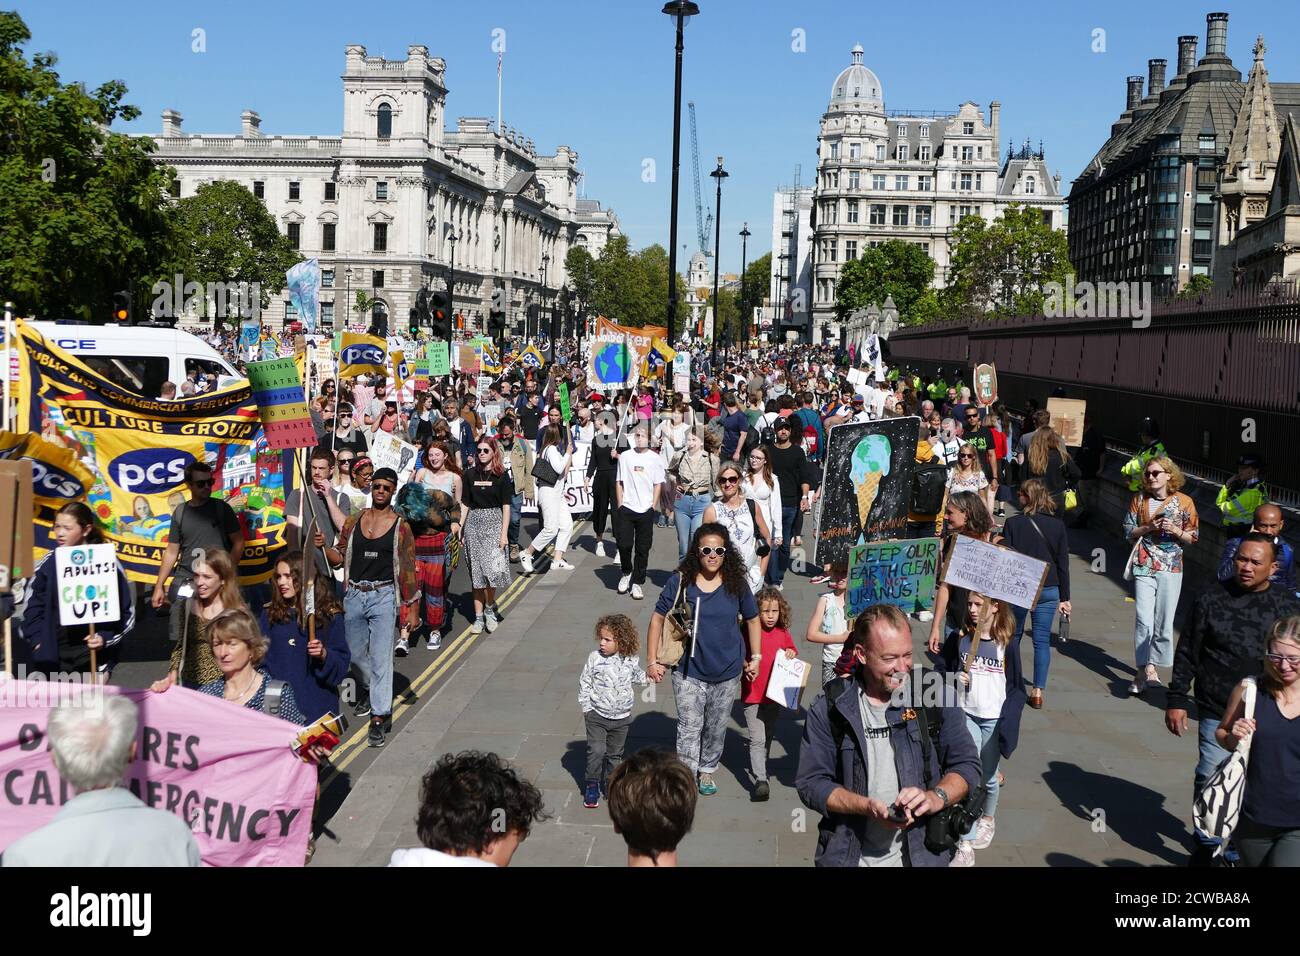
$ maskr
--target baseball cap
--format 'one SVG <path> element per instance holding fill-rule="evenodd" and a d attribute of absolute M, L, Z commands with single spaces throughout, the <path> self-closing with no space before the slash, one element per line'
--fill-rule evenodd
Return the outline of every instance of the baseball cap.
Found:
<path fill-rule="evenodd" d="M 773 423 L 773 431 L 784 429 L 789 430 L 793 430 L 794 426 L 788 417 L 778 417 Z"/>
<path fill-rule="evenodd" d="M 861 405 L 865 403 L 864 397 L 860 394 L 854 394 L 853 398 L 851 403 L 855 405 Z"/>
<path fill-rule="evenodd" d="M 398 477 L 395 470 L 389 467 L 385 467 L 377 470 L 372 477 L 372 481 L 383 480 L 390 481 L 395 487 L 398 483 Z"/>
<path fill-rule="evenodd" d="M 1252 453 L 1248 453 L 1240 456 L 1238 460 L 1238 465 L 1257 468 L 1264 468 L 1264 461 L 1261 456 Z"/>

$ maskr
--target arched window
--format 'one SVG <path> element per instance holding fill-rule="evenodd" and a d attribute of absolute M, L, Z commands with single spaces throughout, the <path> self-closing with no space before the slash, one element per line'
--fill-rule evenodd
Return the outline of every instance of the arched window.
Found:
<path fill-rule="evenodd" d="M 390 105 L 386 103 L 382 103 L 378 108 L 377 121 L 377 136 L 381 139 L 387 139 L 391 137 L 392 131 L 392 109 Z"/>
<path fill-rule="evenodd" d="M 1036 194 L 1036 182 L 1034 176 L 1027 176 L 1025 180 L 1025 194 Z"/>

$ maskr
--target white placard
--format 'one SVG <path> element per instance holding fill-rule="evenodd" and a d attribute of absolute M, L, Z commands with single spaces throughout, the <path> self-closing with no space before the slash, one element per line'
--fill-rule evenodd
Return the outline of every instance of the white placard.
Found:
<path fill-rule="evenodd" d="M 571 514 L 590 513 L 593 509 L 593 497 L 590 480 L 586 475 L 591 446 L 587 443 L 575 443 L 569 469 L 563 486 L 565 502 Z M 535 499 L 526 496 L 522 498 L 521 513 L 528 514 L 538 513 L 538 509 Z M 515 441 L 526 441 L 520 435 Z"/>
<path fill-rule="evenodd" d="M 59 547 L 55 548 L 56 572 L 60 620 L 61 626 L 88 626 L 94 624 L 120 621 L 116 551 L 113 544 L 98 544 Z"/>
<path fill-rule="evenodd" d="M 860 369 L 852 368 L 847 371 L 847 378 L 849 382 L 857 386 L 866 386 L 868 382 L 868 376 L 866 372 Z"/>
<path fill-rule="evenodd" d="M 400 440 L 388 432 L 376 432 L 372 439 L 369 454 L 376 472 L 382 468 L 391 468 L 398 474 L 398 485 L 405 483 L 416 468 L 418 457 L 418 448 L 414 445 Z"/>
<path fill-rule="evenodd" d="M 1029 610 L 1036 602 L 1048 572 L 1048 563 L 1004 547 L 993 545 L 972 537 L 959 534 L 949 560 L 944 569 L 942 581 Z"/>
<path fill-rule="evenodd" d="M 810 665 L 796 657 L 788 658 L 784 650 L 777 650 L 765 695 L 769 699 L 789 709 L 797 709 L 801 692 L 807 681 Z"/>

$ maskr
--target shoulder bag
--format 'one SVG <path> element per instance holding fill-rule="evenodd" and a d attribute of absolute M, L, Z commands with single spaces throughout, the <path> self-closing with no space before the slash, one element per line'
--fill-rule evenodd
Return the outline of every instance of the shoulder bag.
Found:
<path fill-rule="evenodd" d="M 531 472 L 532 476 L 536 483 L 544 487 L 553 487 L 560 481 L 560 475 L 543 454 L 535 459 Z"/>
<path fill-rule="evenodd" d="M 685 599 L 686 585 L 684 575 L 679 574 L 679 587 L 674 603 L 665 617 L 661 638 L 656 655 L 656 662 L 667 667 L 675 667 L 685 654 L 687 644 L 693 639 L 693 624 L 688 613 L 688 606 Z"/>
<path fill-rule="evenodd" d="M 1196 798 L 1194 805 L 1194 821 L 1197 829 L 1221 840 L 1217 855 L 1223 852 L 1239 820 L 1244 797 L 1251 736 L 1238 741 L 1237 747 L 1227 756 L 1210 777 Z M 1257 689 L 1254 677 L 1243 680 L 1244 715 L 1246 719 L 1254 719 Z"/>

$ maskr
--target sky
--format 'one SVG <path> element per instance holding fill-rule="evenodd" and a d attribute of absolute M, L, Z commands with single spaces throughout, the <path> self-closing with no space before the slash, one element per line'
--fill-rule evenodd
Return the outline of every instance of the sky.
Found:
<path fill-rule="evenodd" d="M 571 0 L 563 4 L 506 0 L 345 3 L 321 0 L 309 4 L 138 0 L 109 5 L 100 0 L 24 0 L 16 6 L 33 35 L 26 52 L 52 51 L 64 81 L 123 80 L 142 117 L 115 129 L 158 133 L 163 108 L 180 110 L 186 132 L 238 133 L 242 109 L 257 110 L 265 134 L 339 136 L 345 46 L 360 42 L 371 56 L 404 59 L 408 45 L 422 44 L 447 61 L 447 118 L 497 115 L 496 37 L 504 37 L 503 121 L 531 138 L 542 155 L 563 143 L 578 151 L 584 195 L 615 211 L 634 248 L 669 243 L 674 29 L 659 0 Z M 698 0 L 702 11 L 685 28 L 678 245 L 680 270 L 697 247 L 687 100 L 697 104 L 701 187 L 707 214 L 715 205 L 714 181 L 707 176 L 721 154 L 728 172 L 722 195 L 722 271 L 740 271 L 742 224 L 749 224 L 748 260 L 771 250 L 773 190 L 793 183 L 798 166 L 804 186 L 815 178 L 817 128 L 836 77 L 858 41 L 883 86 L 886 108 L 953 112 L 964 102 L 1002 102 L 1001 145 L 1043 142 L 1049 167 L 1060 172 L 1064 192 L 1103 142 L 1125 103 L 1125 76 L 1147 73 L 1147 59 L 1162 56 L 1176 73 L 1177 35 L 1198 34 L 1203 56 L 1206 12 L 1229 11 L 1228 53 L 1245 76 L 1256 33 L 1264 33 L 1271 81 L 1300 83 L 1300 3 L 1260 0 L 1201 6 L 1184 0 L 964 3 L 936 0 L 922 5 L 766 0 Z M 195 52 L 197 29 L 206 50 Z"/>

